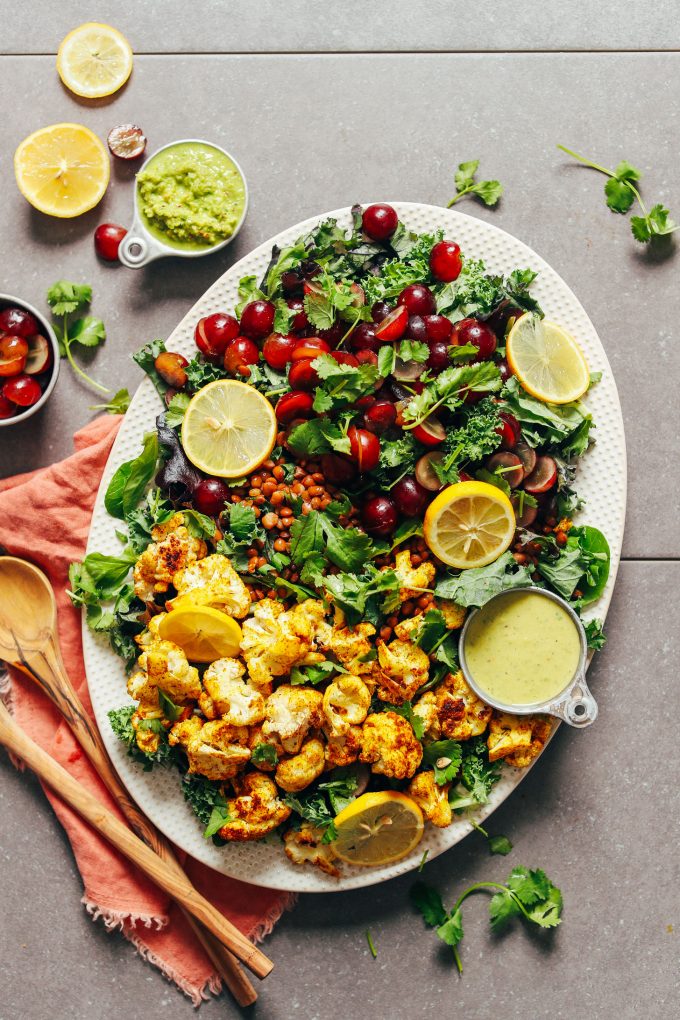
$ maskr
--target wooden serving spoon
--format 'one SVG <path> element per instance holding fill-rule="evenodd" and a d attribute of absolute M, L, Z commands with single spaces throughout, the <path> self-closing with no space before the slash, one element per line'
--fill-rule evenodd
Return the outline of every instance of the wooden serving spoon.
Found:
<path fill-rule="evenodd" d="M 56 602 L 50 582 L 41 570 L 28 562 L 11 556 L 0 556 L 0 657 L 30 677 L 57 707 L 135 833 L 195 895 L 199 897 L 184 873 L 170 845 L 137 808 L 121 783 L 107 754 L 99 733 L 86 712 L 66 672 L 59 646 L 56 625 Z M 194 933 L 239 1004 L 245 1006 L 257 1001 L 257 993 L 235 958 L 222 942 L 196 920 L 192 907 L 183 909 Z M 61 772 L 83 792 L 87 792 L 21 731 L 4 709 L 0 714 L 0 740 L 22 758 L 63 797 L 67 799 L 57 777 Z M 271 968 L 271 962 L 258 950 L 261 969 L 251 968 L 262 978 Z M 26 756 L 27 743 L 41 754 L 30 761 Z M 99 816 L 106 815 L 120 826 L 119 822 L 88 795 L 99 806 Z M 228 926 L 242 939 L 241 933 L 222 917 L 223 924 Z M 95 826 L 107 839 L 112 837 L 95 822 Z M 20 736 L 24 753 L 16 744 Z M 255 947 L 245 940 L 249 951 Z M 49 765 L 49 775 L 41 771 Z M 81 807 L 71 804 L 82 814 Z M 176 897 L 182 906 L 182 897 Z"/>

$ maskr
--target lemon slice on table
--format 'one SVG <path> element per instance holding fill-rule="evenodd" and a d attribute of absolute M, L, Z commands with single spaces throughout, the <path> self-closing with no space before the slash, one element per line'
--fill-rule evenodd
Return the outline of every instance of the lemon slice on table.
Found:
<path fill-rule="evenodd" d="M 159 626 L 158 632 L 161 638 L 175 643 L 183 650 L 188 660 L 196 662 L 212 662 L 221 658 L 239 655 L 242 632 L 239 624 L 231 617 L 215 608 L 203 606 L 188 606 L 184 608 L 176 609 L 164 615 Z"/>
<path fill-rule="evenodd" d="M 431 551 L 446 564 L 461 569 L 480 567 L 491 563 L 507 550 L 512 542 L 516 526 L 515 515 L 509 498 L 497 487 L 481 481 L 465 481 L 446 487 L 427 508 L 424 519 L 424 537 Z"/>
<path fill-rule="evenodd" d="M 539 400 L 559 404 L 567 403 L 579 399 L 589 387 L 589 367 L 583 354 L 575 339 L 558 324 L 531 314 L 525 314 L 516 320 L 507 337 L 506 355 L 510 368 L 526 391 Z"/>
<path fill-rule="evenodd" d="M 361 866 L 377 866 L 389 864 L 406 856 L 416 847 L 422 838 L 424 825 L 422 812 L 413 799 L 395 790 L 361 794 L 334 819 L 337 835 L 332 848 L 340 859 L 351 864 Z"/>
<path fill-rule="evenodd" d="M 57 57 L 57 71 L 64 85 L 71 91 L 84 98 L 99 98 L 113 94 L 123 86 L 129 77 L 133 67 L 133 54 L 129 43 L 121 33 L 107 24 L 89 22 L 81 25 L 66 36 L 60 45 Z"/>
<path fill-rule="evenodd" d="M 250 473 L 268 457 L 275 443 L 278 425 L 272 404 L 254 387 L 235 380 L 216 380 L 197 392 L 188 405 L 183 420 L 181 435 L 184 450 L 191 463 L 209 475 L 226 478 L 239 478 Z"/>
<path fill-rule="evenodd" d="M 94 207 L 102 198 L 109 182 L 110 166 L 108 154 L 101 140 L 85 126 L 72 123 L 60 123 L 37 130 L 21 142 L 15 153 L 14 162 L 16 180 L 20 191 L 30 204 L 43 213 L 62 218 L 76 217 Z"/>

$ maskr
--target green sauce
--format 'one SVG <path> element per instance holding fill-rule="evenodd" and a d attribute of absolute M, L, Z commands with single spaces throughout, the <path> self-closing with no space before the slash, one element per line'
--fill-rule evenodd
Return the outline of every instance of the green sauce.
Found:
<path fill-rule="evenodd" d="M 510 593 L 483 606 L 471 621 L 465 637 L 465 656 L 467 668 L 476 685 L 493 699 L 507 705 L 525 706 L 548 701 L 562 692 L 574 677 L 580 660 L 581 644 L 578 628 L 567 611 L 551 599 L 536 593 L 521 591 Z"/>
<path fill-rule="evenodd" d="M 182 142 L 163 150 L 153 157 L 137 178 L 138 206 L 141 220 L 152 235 L 165 244 L 183 250 L 202 251 L 231 237 L 241 219 L 245 205 L 245 183 L 237 167 L 227 155 L 212 146 L 198 142 Z"/>

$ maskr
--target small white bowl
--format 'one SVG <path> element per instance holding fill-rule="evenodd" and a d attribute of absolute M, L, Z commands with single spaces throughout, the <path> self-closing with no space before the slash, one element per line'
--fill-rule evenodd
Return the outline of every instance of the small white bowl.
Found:
<path fill-rule="evenodd" d="M 159 258 L 171 256 L 186 258 L 195 258 L 214 253 L 230 244 L 238 235 L 247 214 L 249 199 L 247 181 L 242 169 L 233 155 L 220 146 L 202 139 L 180 139 L 167 144 L 154 152 L 144 163 L 139 171 L 140 175 L 154 158 L 164 151 L 185 143 L 200 144 L 221 152 L 231 160 L 243 180 L 244 188 L 244 207 L 240 218 L 232 234 L 227 238 L 213 245 L 200 250 L 185 250 L 165 243 L 150 233 L 143 221 L 139 208 L 139 191 L 135 181 L 134 213 L 133 224 L 119 245 L 118 258 L 128 268 L 139 268 Z"/>
<path fill-rule="evenodd" d="M 43 407 L 54 389 L 60 370 L 60 354 L 57 339 L 52 327 L 44 315 L 33 306 L 24 300 L 8 294 L 0 293 L 0 310 L 12 307 L 17 307 L 28 312 L 35 317 L 40 327 L 41 333 L 48 341 L 52 350 L 52 357 L 51 376 L 39 400 L 34 404 L 10 418 L 0 418 L 0 427 L 16 425 L 26 420 Z M 2 384 L 12 377 L 8 377 L 0 380 Z"/>

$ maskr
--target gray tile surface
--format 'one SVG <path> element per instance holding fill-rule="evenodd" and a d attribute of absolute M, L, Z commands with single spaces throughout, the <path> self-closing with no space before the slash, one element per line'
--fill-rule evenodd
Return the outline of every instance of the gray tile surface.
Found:
<path fill-rule="evenodd" d="M 677 778 L 671 765 L 676 749 L 678 630 L 669 630 L 665 608 L 680 586 L 680 564 L 649 564 L 623 563 L 608 623 L 610 643 L 592 669 L 590 679 L 600 704 L 600 721 L 581 734 L 563 728 L 519 790 L 490 818 L 489 831 L 508 835 L 515 847 L 509 858 L 489 857 L 480 836 L 473 836 L 426 867 L 422 877 L 440 886 L 448 903 L 473 880 L 503 880 L 514 865 L 544 866 L 565 896 L 564 924 L 555 932 L 539 939 L 519 927 L 499 938 L 489 934 L 484 894 L 470 900 L 465 908 L 464 977 L 458 980 L 447 950 L 423 926 L 408 904 L 409 877 L 341 896 L 303 897 L 266 943 L 276 969 L 260 989 L 260 1000 L 252 1015 L 263 1020 L 417 1017 L 462 1016 L 471 1020 L 543 1018 L 577 1020 L 670 1020 L 676 1016 L 680 982 L 677 966 L 680 927 Z M 5 820 L 0 835 L 4 885 L 0 927 L 0 958 L 4 961 L 0 1020 L 86 1020 L 127 1016 L 156 1020 L 194 1017 L 193 1007 L 116 936 L 91 923 L 78 903 L 82 888 L 64 838 L 36 784 L 15 773 L 3 754 L 0 758 L 0 812 Z M 227 999 L 202 1006 L 202 1020 L 239 1014 Z M 369 956 L 364 933 L 369 927 L 378 949 L 377 961 Z"/>
<path fill-rule="evenodd" d="M 74 0 L 57 7 L 48 6 L 43 3 L 18 5 L 3 32 L 1 51 L 15 53 L 55 53 L 64 34 L 86 20 L 110 22 L 128 37 L 136 53 L 196 52 L 245 53 L 263 52 L 424 51 L 526 51 L 678 49 L 680 37 L 675 4 L 670 0 L 620 0 L 616 5 L 582 0 L 543 0 L 539 4 L 512 0 L 479 0 L 474 4 L 456 0 L 339 0 L 329 3 L 322 0 L 191 0 L 101 0 L 94 8 L 88 0 Z M 44 9 L 46 16 L 34 16 Z"/>
<path fill-rule="evenodd" d="M 65 119 L 80 119 L 104 136 L 113 124 L 131 120 L 143 124 L 153 148 L 178 137 L 205 136 L 226 145 L 239 158 L 249 179 L 252 205 L 245 227 L 232 248 L 196 261 L 163 260 L 140 272 L 99 263 L 91 246 L 94 227 L 101 221 L 129 222 L 132 201 L 131 171 L 116 166 L 112 185 L 99 208 L 75 221 L 50 220 L 32 210 L 16 191 L 10 159 L 0 159 L 0 220 L 3 238 L 21 239 L 4 266 L 5 289 L 42 306 L 46 288 L 58 278 L 90 281 L 94 288 L 93 310 L 107 323 L 109 340 L 92 358 L 92 373 L 113 387 L 135 387 L 140 376 L 128 354 L 154 335 L 165 336 L 203 291 L 236 258 L 292 222 L 357 200 L 402 199 L 445 204 L 452 193 L 452 169 L 460 160 L 481 157 L 483 171 L 504 181 L 507 193 L 496 211 L 468 201 L 459 207 L 496 223 L 533 246 L 571 284 L 595 323 L 611 361 L 623 404 L 630 465 L 630 491 L 624 556 L 678 556 L 676 518 L 680 508 L 680 475 L 668 457 L 680 449 L 680 424 L 676 413 L 680 350 L 674 336 L 680 316 L 676 245 L 655 258 L 632 239 L 627 221 L 605 209 L 600 175 L 570 164 L 554 146 L 559 141 L 611 165 L 625 156 L 645 171 L 644 194 L 678 209 L 680 200 L 675 149 L 657 143 L 678 129 L 679 107 L 667 103 L 668 83 L 680 89 L 680 55 L 610 55 L 305 57 L 141 57 L 129 88 L 109 105 L 94 109 L 81 106 L 58 86 L 51 58 L 1 58 L 0 107 L 6 111 L 3 128 L 7 154 L 34 127 Z M 64 370 L 48 407 L 25 426 L 1 431 L 0 476 L 50 463 L 70 451 L 70 435 L 89 418 L 88 405 L 99 402 Z M 313 102 L 321 82 L 326 93 L 323 103 Z M 167 89 L 177 89 L 178 102 L 167 102 Z M 661 512 L 650 514 L 650 493 Z"/>
<path fill-rule="evenodd" d="M 210 0 L 153 2 L 69 1 L 49 10 L 43 1 L 16 7 L 0 33 L 0 53 L 52 55 L 66 30 L 91 17 L 113 23 L 128 35 L 137 53 L 263 52 L 258 57 L 140 56 L 127 89 L 106 105 L 81 104 L 59 86 L 52 56 L 0 56 L 2 288 L 41 305 L 46 287 L 60 277 L 92 282 L 95 310 L 107 323 L 109 339 L 92 361 L 92 373 L 115 389 L 139 381 L 128 355 L 150 336 L 167 334 L 206 287 L 240 255 L 294 221 L 355 200 L 400 199 L 446 204 L 456 162 L 480 156 L 484 172 L 505 182 L 507 195 L 497 211 L 461 206 L 519 236 L 544 256 L 576 291 L 599 330 L 619 385 L 628 441 L 630 491 L 624 555 L 635 558 L 677 557 L 680 496 L 677 385 L 680 356 L 674 334 L 680 315 L 677 253 L 655 258 L 636 246 L 624 221 L 605 210 L 599 178 L 569 165 L 553 147 L 560 141 L 612 165 L 625 156 L 645 171 L 645 195 L 679 209 L 676 147 L 663 140 L 678 137 L 680 53 L 539 53 L 528 50 L 678 50 L 677 10 L 671 1 L 596 5 L 587 0 L 541 3 L 384 2 L 286 3 Z M 488 933 L 482 895 L 465 907 L 464 979 L 457 979 L 447 954 L 408 907 L 409 878 L 343 896 L 303 897 L 266 944 L 277 966 L 250 1015 L 266 1020 L 462 1015 L 472 1020 L 536 1018 L 667 1020 L 678 1013 L 678 801 L 673 772 L 678 634 L 668 619 L 680 582 L 680 562 L 623 562 L 607 627 L 610 643 L 590 673 L 602 714 L 592 732 L 561 732 L 518 792 L 492 817 L 490 831 L 507 833 L 516 846 L 510 859 L 491 858 L 476 835 L 428 866 L 424 877 L 441 885 L 449 902 L 471 880 L 502 878 L 516 862 L 544 866 L 565 894 L 564 926 L 546 939 L 536 939 L 520 928 L 498 939 Z M 98 263 L 92 249 L 92 229 L 104 219 L 127 223 L 132 199 L 131 175 L 118 167 L 101 207 L 76 222 L 48 220 L 30 210 L 15 190 L 10 154 L 29 130 L 58 120 L 80 120 L 103 136 L 115 122 L 140 121 L 154 147 L 186 134 L 204 135 L 230 147 L 247 172 L 253 201 L 246 226 L 231 250 L 194 263 L 166 261 L 137 274 Z M 92 923 L 78 903 L 82 886 L 65 838 L 32 777 L 18 774 L 0 753 L 0 847 L 4 884 L 0 914 L 0 1020 L 86 1020 L 124 1015 L 152 1020 L 195 1016 L 192 1006 L 123 942 Z M 71 434 L 88 419 L 96 399 L 64 372 L 50 404 L 29 426 L 0 432 L 0 477 L 53 462 L 70 451 Z M 201 1017 L 238 1016 L 229 998 L 204 1005 Z M 452 50 L 455 56 L 370 53 L 380 50 Z M 370 959 L 364 933 L 370 926 L 379 959 Z M 269 56 L 287 49 L 309 55 Z"/>

